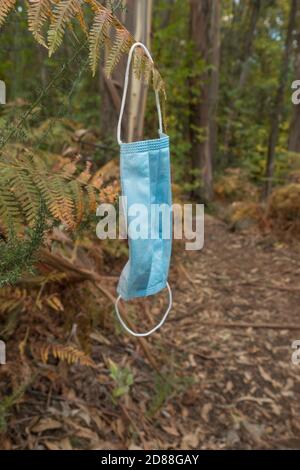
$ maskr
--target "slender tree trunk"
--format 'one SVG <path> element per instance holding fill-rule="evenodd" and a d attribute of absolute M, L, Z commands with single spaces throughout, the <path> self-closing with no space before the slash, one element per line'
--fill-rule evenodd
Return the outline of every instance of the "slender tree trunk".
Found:
<path fill-rule="evenodd" d="M 267 158 L 266 171 L 265 175 L 266 181 L 263 194 L 264 198 L 268 197 L 271 191 L 272 185 L 272 180 L 274 172 L 275 158 L 275 152 L 279 134 L 279 127 L 284 104 L 284 93 L 288 75 L 288 68 L 293 42 L 293 35 L 296 24 L 296 17 L 300 0 L 291 0 L 291 4 L 286 38 L 282 61 L 278 87 L 272 112 L 272 118 L 269 138 Z"/>
<path fill-rule="evenodd" d="M 250 7 L 249 17 L 250 17 L 248 30 L 247 28 L 243 42 L 244 46 L 242 49 L 242 53 L 240 56 L 240 67 L 238 72 L 237 93 L 239 97 L 245 85 L 249 71 L 249 60 L 252 56 L 254 40 L 258 21 L 260 16 L 261 4 L 261 0 L 255 0 L 250 2 Z M 224 139 L 225 154 L 228 155 L 230 146 L 232 141 L 232 123 L 236 120 L 238 113 L 236 108 L 233 103 L 228 116 Z"/>
<path fill-rule="evenodd" d="M 300 153 L 300 105 L 294 105 L 293 115 L 290 128 L 289 137 L 288 149 L 292 152 L 296 152 Z M 298 16 L 298 23 L 297 44 L 297 48 L 295 60 L 295 80 L 300 80 L 300 10 Z"/>
<path fill-rule="evenodd" d="M 116 137 L 116 133 L 118 114 L 121 102 L 121 73 L 124 67 L 118 67 L 113 73 L 111 79 L 107 78 L 104 72 L 104 67 L 103 67 L 107 51 L 103 51 L 103 55 L 100 61 L 99 82 L 99 92 L 101 97 L 100 112 L 100 130 L 102 139 L 107 137 L 114 138 Z M 106 0 L 102 0 L 103 6 L 108 6 L 108 2 Z M 121 12 L 116 12 L 116 16 L 121 16 Z"/>
<path fill-rule="evenodd" d="M 212 61 L 211 59 L 212 67 L 211 73 L 210 94 L 210 124 L 209 122 L 210 130 L 210 152 L 212 161 L 214 161 L 217 148 L 217 136 L 218 132 L 217 121 L 217 112 L 219 92 L 219 80 L 220 62 L 220 58 L 221 28 L 220 30 L 221 22 L 221 2 L 216 0 L 213 5 L 211 32 L 211 37 L 210 41 L 212 45 Z"/>
<path fill-rule="evenodd" d="M 247 78 L 249 67 L 249 58 L 252 56 L 254 40 L 258 21 L 259 19 L 261 7 L 261 0 L 255 0 L 251 2 L 251 10 L 249 27 L 246 33 L 245 40 L 241 62 L 242 62 L 241 70 L 239 79 L 238 88 L 241 89 L 244 87 Z"/>
<path fill-rule="evenodd" d="M 161 20 L 160 24 L 160 28 L 162 28 L 162 29 L 166 27 L 170 24 L 170 20 L 172 12 L 172 9 L 176 0 L 165 0 L 164 2 L 165 8 L 163 12 L 161 12 L 160 16 Z"/>
<path fill-rule="evenodd" d="M 202 197 L 207 201 L 212 200 L 212 151 L 216 144 L 216 126 L 215 115 L 218 91 L 219 42 L 220 0 L 190 0 L 190 34 L 197 51 L 206 63 L 206 70 L 202 75 L 191 80 L 190 84 L 192 89 L 196 87 L 201 83 L 201 92 L 199 96 L 191 96 L 190 114 L 191 118 L 190 129 L 190 135 L 192 147 L 192 156 L 193 168 L 201 172 L 201 186 L 199 191 L 196 191 L 196 195 Z"/>
<path fill-rule="evenodd" d="M 147 87 L 143 82 L 132 75 L 130 86 L 128 93 L 127 132 L 127 141 L 140 140 L 143 138 L 144 124 L 144 120 L 147 97 Z M 153 5 L 152 0 L 127 0 L 128 6 L 132 5 L 128 16 L 131 24 L 127 23 L 126 24 L 130 31 L 132 31 L 136 40 L 142 42 L 150 49 L 150 40 L 152 20 L 152 13 Z"/>
<path fill-rule="evenodd" d="M 100 72 L 100 81 L 99 86 L 102 99 L 101 104 L 101 126 L 103 135 L 107 134 L 107 129 L 110 129 L 110 134 L 115 134 L 120 107 L 127 58 L 125 58 L 114 72 L 111 79 L 105 77 L 102 66 Z M 147 86 L 135 78 L 132 73 L 128 91 L 126 105 L 122 126 L 122 139 L 125 141 L 140 140 L 143 136 L 144 119 L 147 94 Z M 150 38 L 152 19 L 152 0 L 124 0 L 122 4 L 127 8 L 118 12 L 117 15 L 133 35 L 137 41 L 143 42 L 150 49 Z"/>

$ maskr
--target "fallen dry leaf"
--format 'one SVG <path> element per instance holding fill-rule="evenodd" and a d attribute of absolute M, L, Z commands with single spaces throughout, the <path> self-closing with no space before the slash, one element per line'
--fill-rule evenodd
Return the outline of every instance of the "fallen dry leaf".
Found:
<path fill-rule="evenodd" d="M 202 408 L 201 412 L 201 416 L 203 420 L 207 423 L 209 422 L 209 414 L 213 407 L 212 403 L 206 403 Z"/>
<path fill-rule="evenodd" d="M 175 425 L 170 426 L 166 426 L 162 425 L 161 428 L 167 433 L 175 437 L 181 436 L 180 435 L 180 434 L 178 430 Z"/>
<path fill-rule="evenodd" d="M 31 428 L 31 431 L 34 433 L 43 433 L 41 432 L 57 429 L 59 429 L 63 427 L 62 423 L 54 419 L 50 418 L 44 418 L 46 419 L 41 419 L 38 423 Z"/>

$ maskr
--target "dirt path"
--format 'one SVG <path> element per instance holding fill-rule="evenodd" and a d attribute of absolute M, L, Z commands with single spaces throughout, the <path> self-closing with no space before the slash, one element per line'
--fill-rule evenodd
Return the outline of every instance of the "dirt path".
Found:
<path fill-rule="evenodd" d="M 205 247 L 201 252 L 183 252 L 176 246 L 171 276 L 174 293 L 174 308 L 169 320 L 162 330 L 148 341 L 149 348 L 159 367 L 160 375 L 150 367 L 140 346 L 136 341 L 120 332 L 116 335 L 112 324 L 106 331 L 94 331 L 92 335 L 92 357 L 98 365 L 97 371 L 73 365 L 70 372 L 65 365 L 49 366 L 49 375 L 58 373 L 63 385 L 56 391 L 43 381 L 29 389 L 24 400 L 11 420 L 7 435 L 7 447 L 30 448 L 167 449 L 300 448 L 300 367 L 291 363 L 292 342 L 300 338 L 300 330 L 257 328 L 237 328 L 205 325 L 205 323 L 296 324 L 300 325 L 298 279 L 300 271 L 300 254 L 295 250 L 259 237 L 233 233 L 220 221 L 207 217 Z M 151 325 L 151 313 L 144 308 L 139 312 L 146 319 L 147 327 Z M 112 361 L 118 365 L 115 379 L 107 373 Z M 121 393 L 123 397 L 112 399 L 112 394 Z"/>
<path fill-rule="evenodd" d="M 188 415 L 186 430 L 190 430 L 199 435 L 198 445 L 202 448 L 217 448 L 300 447 L 299 407 L 300 377 L 300 367 L 291 363 L 292 342 L 300 337 L 300 330 L 237 328 L 202 326 L 203 322 L 268 324 L 300 324 L 299 307 L 300 292 L 298 283 L 300 255 L 277 243 L 272 243 L 265 239 L 231 233 L 226 226 L 208 217 L 206 231 L 205 249 L 198 253 L 191 253 L 184 262 L 185 268 L 193 282 L 192 287 L 187 278 L 176 295 L 176 315 L 167 328 L 170 335 L 174 324 L 176 337 L 171 341 L 180 347 L 182 368 L 194 374 L 198 382 L 185 393 L 190 398 L 188 406 L 182 401 L 183 409 Z"/>

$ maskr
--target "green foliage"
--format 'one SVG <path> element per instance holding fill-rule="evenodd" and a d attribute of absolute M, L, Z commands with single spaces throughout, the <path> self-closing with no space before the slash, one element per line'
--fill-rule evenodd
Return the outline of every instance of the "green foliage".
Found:
<path fill-rule="evenodd" d="M 153 395 L 147 414 L 150 417 L 154 416 L 170 398 L 176 395 L 183 393 L 185 389 L 195 383 L 195 380 L 192 376 L 188 377 L 182 377 L 178 376 L 174 374 L 173 376 L 169 375 L 164 377 L 157 375 L 155 381 L 155 392 Z"/>
<path fill-rule="evenodd" d="M 134 381 L 133 375 L 129 368 L 126 367 L 122 368 L 117 365 L 113 360 L 109 360 L 109 367 L 110 375 L 113 380 L 115 384 L 112 394 L 113 399 L 116 400 L 129 393 L 131 385 L 133 385 Z"/>
<path fill-rule="evenodd" d="M 265 166 L 264 161 L 266 157 L 272 106 L 278 85 L 278 77 L 285 38 L 289 4 L 286 0 L 275 2 L 261 2 L 261 8 L 254 37 L 253 47 L 250 56 L 245 55 L 246 35 L 250 25 L 252 2 L 240 2 L 235 11 L 232 6 L 232 2 L 226 1 L 223 6 L 220 88 L 218 112 L 219 130 L 219 150 L 217 158 L 217 164 L 221 170 L 228 165 L 241 166 L 250 170 L 250 178 L 254 177 L 257 183 L 262 182 Z M 281 129 L 279 147 L 286 146 L 287 140 L 288 122 L 290 117 L 291 105 L 289 84 L 292 80 L 292 67 L 291 70 L 291 79 L 287 82 L 285 108 L 283 118 L 284 123 Z M 243 86 L 238 85 L 243 69 L 246 78 Z M 238 43 L 242 47 L 235 47 Z"/>
<path fill-rule="evenodd" d="M 200 75 L 205 69 L 205 63 L 196 52 L 194 46 L 189 38 L 189 2 L 183 2 L 179 0 L 167 4 L 162 0 L 154 2 L 154 34 L 152 46 L 154 56 L 160 65 L 160 70 L 164 78 L 168 95 L 168 99 L 166 103 L 166 117 L 168 130 L 172 143 L 173 174 L 175 181 L 188 183 L 191 179 L 190 138 L 190 104 L 192 97 L 200 93 L 201 85 L 200 79 L 197 86 L 190 84 L 193 78 Z M 156 129 L 157 114 L 153 97 L 147 115 L 147 129 Z"/>
<path fill-rule="evenodd" d="M 1 400 L 0 405 L 0 433 L 4 433 L 6 431 L 7 423 L 7 418 L 9 413 L 13 407 L 13 406 L 17 404 L 23 396 L 26 391 L 27 387 L 29 386 L 29 382 L 24 382 L 15 389 L 12 393 Z M 34 379 L 31 379 L 30 384 L 31 382 Z"/>
<path fill-rule="evenodd" d="M 12 223 L 14 228 L 20 227 L 24 224 L 32 226 L 33 221 L 37 219 L 39 208 L 39 201 L 41 201 L 52 219 L 61 223 L 67 228 L 72 230 L 81 223 L 84 214 L 95 210 L 101 183 L 98 178 L 93 178 L 90 172 L 89 165 L 82 171 L 77 170 L 76 161 L 63 163 L 61 169 L 54 171 L 48 167 L 42 158 L 26 149 L 20 148 L 18 153 L 3 153 L 0 157 L 0 177 L 3 185 L 0 190 L 0 219 L 2 228 L 6 234 Z"/>
<path fill-rule="evenodd" d="M 7 239 L 2 239 L 0 242 L 0 288 L 8 284 L 14 285 L 24 272 L 33 272 L 33 266 L 37 260 L 37 253 L 43 242 L 44 234 L 46 229 L 45 220 L 45 211 L 41 204 L 37 219 L 36 219 L 34 228 L 28 228 L 26 231 L 25 237 L 20 238 L 11 230 Z"/>

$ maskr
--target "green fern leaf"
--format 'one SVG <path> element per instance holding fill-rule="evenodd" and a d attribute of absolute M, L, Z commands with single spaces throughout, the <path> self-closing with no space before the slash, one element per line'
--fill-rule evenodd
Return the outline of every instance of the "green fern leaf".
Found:
<path fill-rule="evenodd" d="M 84 196 L 82 186 L 75 180 L 73 180 L 69 182 L 68 186 L 70 194 L 74 202 L 74 214 L 76 222 L 78 226 L 82 221 L 85 209 L 84 202 Z"/>
<path fill-rule="evenodd" d="M 19 233 L 21 226 L 20 222 L 22 218 L 21 216 L 20 209 L 18 202 L 15 197 L 12 191 L 8 189 L 5 183 L 0 188 L 0 224 L 3 231 L 4 228 L 5 235 L 12 230 L 16 233 Z"/>
<path fill-rule="evenodd" d="M 12 176 L 10 180 L 10 184 L 15 196 L 18 201 L 24 215 L 26 221 L 31 227 L 36 220 L 37 214 L 39 210 L 40 206 L 40 196 L 35 184 L 30 174 L 25 169 L 20 171 L 13 171 Z"/>

